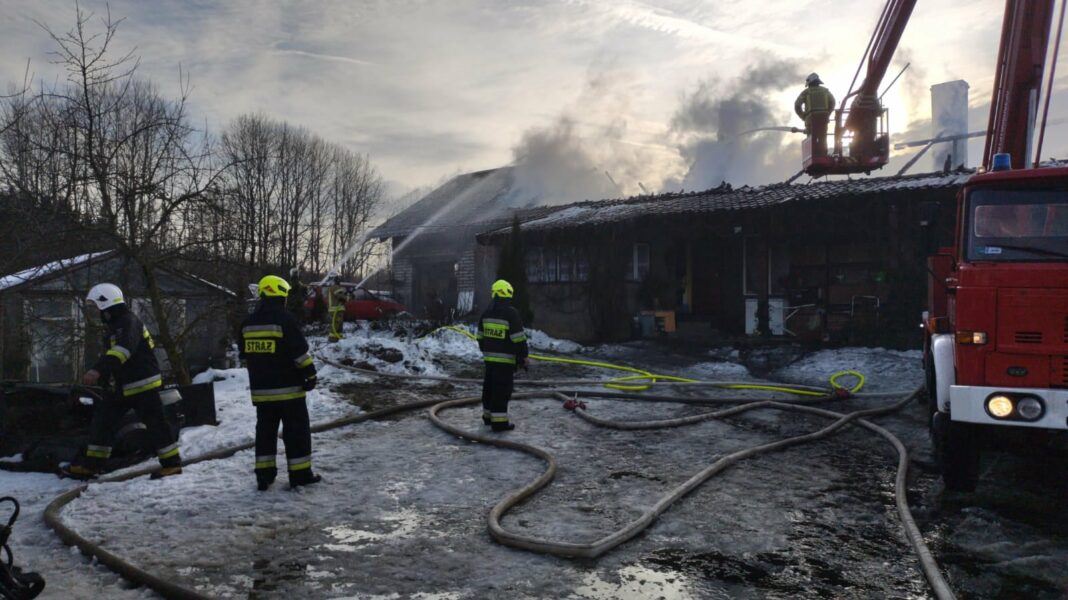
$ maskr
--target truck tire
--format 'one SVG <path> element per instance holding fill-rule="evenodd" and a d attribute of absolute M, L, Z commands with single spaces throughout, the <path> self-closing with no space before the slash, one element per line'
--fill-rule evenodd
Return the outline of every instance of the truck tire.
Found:
<path fill-rule="evenodd" d="M 931 427 L 931 435 L 934 446 L 935 456 L 941 471 L 943 481 L 947 490 L 959 492 L 973 492 L 978 484 L 981 451 L 974 424 L 951 421 L 949 414 L 936 411 L 932 416 Z"/>

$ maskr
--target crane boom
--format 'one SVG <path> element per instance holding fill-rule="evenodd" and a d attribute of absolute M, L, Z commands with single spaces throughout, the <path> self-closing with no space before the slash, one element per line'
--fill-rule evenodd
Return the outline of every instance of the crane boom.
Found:
<path fill-rule="evenodd" d="M 887 0 L 861 62 L 865 69 L 864 77 L 859 86 L 851 89 L 842 100 L 840 108 L 835 111 L 834 145 L 831 154 L 816 154 L 811 140 L 807 140 L 803 146 L 804 171 L 814 177 L 833 174 L 867 173 L 886 165 L 889 159 L 889 137 L 885 129 L 886 112 L 879 98 L 879 88 L 885 76 L 917 0 Z"/>
<path fill-rule="evenodd" d="M 994 154 L 1010 153 L 1012 169 L 1024 168 L 1027 164 L 1038 106 L 1039 92 L 1041 88 L 1055 0 L 1007 0 L 998 55 L 984 156 L 982 165 L 990 170 Z"/>
<path fill-rule="evenodd" d="M 878 97 L 878 90 L 890 64 L 915 6 L 917 0 L 888 0 L 872 38 L 867 55 L 867 62 L 864 79 L 855 91 L 847 95 L 842 104 L 844 109 L 846 99 L 855 95 L 851 108 L 850 117 L 846 124 L 847 129 L 856 130 L 859 124 L 857 120 L 867 117 L 867 113 L 879 106 Z"/>

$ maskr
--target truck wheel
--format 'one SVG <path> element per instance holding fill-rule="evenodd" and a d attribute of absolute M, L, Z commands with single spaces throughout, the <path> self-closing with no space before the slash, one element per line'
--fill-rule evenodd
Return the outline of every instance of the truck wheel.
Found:
<path fill-rule="evenodd" d="M 976 434 L 976 427 L 971 424 L 951 421 L 949 414 L 936 411 L 932 417 L 931 434 L 934 445 L 936 459 L 941 470 L 943 482 L 948 490 L 960 492 L 973 492 L 978 482 L 981 450 Z"/>

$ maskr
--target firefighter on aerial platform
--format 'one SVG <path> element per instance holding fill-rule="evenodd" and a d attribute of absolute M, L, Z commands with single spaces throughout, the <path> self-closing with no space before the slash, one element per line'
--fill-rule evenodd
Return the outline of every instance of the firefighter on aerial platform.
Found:
<path fill-rule="evenodd" d="M 115 384 L 114 392 L 97 403 L 94 410 L 89 443 L 84 459 L 78 460 L 62 471 L 66 476 L 87 480 L 97 475 L 110 455 L 116 426 L 132 407 L 146 427 L 157 451 L 161 469 L 152 475 L 153 480 L 182 473 L 178 440 L 165 420 L 159 390 L 162 386 L 162 375 L 154 351 L 155 343 L 147 328 L 125 303 L 121 289 L 112 284 L 103 283 L 93 286 L 87 296 L 87 304 L 97 309 L 107 329 L 104 342 L 106 350 L 92 368 L 83 375 L 82 383 L 88 386 L 105 385 L 112 378 Z"/>
<path fill-rule="evenodd" d="M 327 291 L 328 312 L 330 320 L 330 331 L 328 336 L 329 342 L 337 342 L 343 338 L 343 329 L 345 310 L 345 305 L 348 298 L 345 288 L 342 286 L 340 277 L 334 274 L 330 281 L 331 284 Z"/>
<path fill-rule="evenodd" d="M 822 86 L 822 82 L 817 73 L 811 73 L 806 79 L 806 87 L 795 101 L 795 112 L 806 123 L 806 133 L 812 138 L 812 156 L 827 156 L 827 136 L 828 122 L 835 105 L 835 99 L 829 90 Z"/>
<path fill-rule="evenodd" d="M 316 371 L 307 342 L 294 316 L 285 310 L 285 302 L 290 290 L 289 284 L 280 277 L 269 275 L 261 279 L 258 285 L 260 305 L 242 324 L 240 358 L 246 362 L 251 396 L 257 414 L 255 444 L 255 472 L 259 490 L 266 491 L 277 475 L 276 461 L 278 428 L 280 422 L 287 460 L 290 486 L 294 488 L 319 482 L 321 478 L 312 472 L 310 423 L 306 402 L 306 392 L 315 388 L 317 380 Z"/>
<path fill-rule="evenodd" d="M 497 280 L 491 287 L 492 304 L 484 313 L 479 322 L 477 338 L 484 357 L 485 367 L 482 396 L 483 422 L 491 426 L 493 431 L 505 431 L 514 429 L 514 425 L 509 421 L 508 406 L 513 390 L 514 374 L 518 368 L 527 369 L 528 343 L 520 315 L 511 302 L 514 292 L 513 287 L 506 280 Z"/>

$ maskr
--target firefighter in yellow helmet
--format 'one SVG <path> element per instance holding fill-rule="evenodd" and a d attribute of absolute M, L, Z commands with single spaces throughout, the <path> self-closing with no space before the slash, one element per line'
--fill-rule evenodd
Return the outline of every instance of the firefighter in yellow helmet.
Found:
<path fill-rule="evenodd" d="M 242 322 L 240 356 L 247 366 L 251 396 L 257 414 L 255 444 L 255 472 L 259 490 L 264 491 L 272 484 L 277 474 L 276 461 L 278 427 L 281 422 L 291 488 L 320 482 L 320 477 L 312 472 L 310 422 L 305 398 L 307 392 L 315 388 L 317 380 L 316 371 L 307 342 L 295 317 L 286 310 L 285 303 L 290 290 L 289 284 L 280 277 L 269 275 L 262 278 L 258 285 L 260 300 L 259 307 Z"/>
<path fill-rule="evenodd" d="M 514 429 L 514 424 L 509 421 L 508 406 L 513 389 L 515 371 L 519 368 L 527 369 L 528 344 L 521 317 L 512 303 L 514 289 L 506 280 L 497 280 L 491 287 L 492 303 L 480 318 L 477 336 L 479 346 L 483 353 L 485 368 L 482 396 L 483 422 L 491 426 L 493 431 L 505 431 Z"/>
<path fill-rule="evenodd" d="M 819 76 L 815 73 L 811 73 L 806 80 L 806 87 L 795 101 L 795 111 L 798 116 L 805 121 L 807 134 L 812 138 L 813 156 L 827 156 L 827 143 L 826 141 L 828 122 L 835 105 L 835 99 L 829 90 L 823 86 Z"/>
<path fill-rule="evenodd" d="M 345 306 L 348 299 L 347 293 L 338 275 L 334 275 L 330 280 L 330 285 L 327 289 L 328 312 L 330 320 L 330 331 L 328 336 L 329 342 L 335 342 L 340 341 L 343 337 L 343 327 L 345 311 Z"/>

